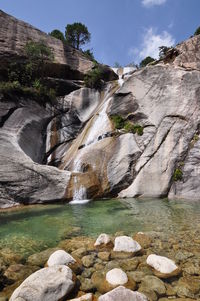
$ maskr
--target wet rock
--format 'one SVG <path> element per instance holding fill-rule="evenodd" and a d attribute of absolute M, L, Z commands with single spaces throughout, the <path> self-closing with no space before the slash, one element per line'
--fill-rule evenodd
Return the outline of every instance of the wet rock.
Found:
<path fill-rule="evenodd" d="M 135 241 L 130 237 L 126 236 L 120 236 L 115 238 L 114 247 L 113 251 L 118 252 L 136 253 L 141 250 L 141 246 Z"/>
<path fill-rule="evenodd" d="M 122 285 L 126 284 L 128 282 L 128 278 L 125 272 L 124 272 L 120 269 L 114 268 L 116 269 L 113 269 L 108 272 L 107 272 L 106 276 L 106 280 L 109 284 L 113 286 Z"/>
<path fill-rule="evenodd" d="M 78 278 L 81 284 L 80 289 L 85 292 L 91 292 L 95 291 L 95 287 L 94 284 L 91 279 L 82 277 L 83 276 L 78 276 Z"/>
<path fill-rule="evenodd" d="M 166 288 L 164 282 L 162 281 L 158 278 L 154 276 L 148 275 L 146 276 L 145 276 L 141 283 L 140 287 L 140 291 L 144 291 L 148 292 L 149 291 L 153 291 L 157 294 L 162 296 L 163 295 L 166 293 Z"/>
<path fill-rule="evenodd" d="M 145 234 L 141 232 L 139 232 L 135 234 L 133 238 L 140 244 L 142 248 L 149 248 L 151 246 L 151 242 L 152 242 L 151 238 Z"/>
<path fill-rule="evenodd" d="M 98 258 L 99 258 L 103 261 L 109 261 L 110 257 L 110 252 L 99 252 L 98 254 Z"/>
<path fill-rule="evenodd" d="M 119 286 L 111 291 L 99 297 L 99 301 L 130 301 L 128 300 L 137 301 L 148 301 L 148 300 L 145 295 L 140 293 L 131 291 L 131 290 L 126 288 L 122 286 Z"/>
<path fill-rule="evenodd" d="M 50 256 L 47 262 L 47 264 L 50 268 L 50 266 L 59 265 L 68 265 L 72 263 L 75 263 L 76 261 L 71 255 L 66 252 L 62 250 L 58 250 L 56 251 L 52 254 Z"/>
<path fill-rule="evenodd" d="M 75 257 L 81 258 L 86 255 L 88 254 L 88 252 L 86 248 L 84 247 L 82 247 L 72 252 L 72 256 L 77 256 Z"/>
<path fill-rule="evenodd" d="M 21 263 L 23 260 L 22 256 L 19 255 L 13 252 L 11 249 L 7 248 L 4 248 L 0 250 L 0 256 L 2 257 L 5 264 L 10 265 L 17 263 Z"/>
<path fill-rule="evenodd" d="M 82 258 L 82 262 L 83 266 L 87 267 L 88 268 L 93 266 L 95 262 L 95 259 L 96 255 L 94 254 L 90 254 L 92 255 L 87 255 Z"/>
<path fill-rule="evenodd" d="M 28 257 L 27 262 L 30 265 L 44 267 L 45 263 L 49 260 L 48 259 L 52 253 L 53 254 L 56 250 L 57 252 L 58 248 L 50 248 L 52 249 L 48 249 L 38 253 L 36 253 Z"/>
<path fill-rule="evenodd" d="M 104 233 L 103 233 L 101 234 L 100 234 L 96 241 L 94 245 L 95 247 L 99 246 L 103 244 L 106 245 L 111 242 L 110 236 Z"/>
<path fill-rule="evenodd" d="M 152 255 L 149 255 L 146 262 L 147 262 L 147 264 L 151 266 L 154 270 L 153 269 L 154 274 L 161 278 L 168 278 L 173 276 L 177 276 L 181 272 L 180 268 L 178 268 L 174 262 L 166 257 L 160 256 L 154 254 L 150 254 Z"/>
<path fill-rule="evenodd" d="M 182 277 L 184 278 L 180 278 L 176 286 L 175 287 L 176 292 L 179 297 L 182 297 L 195 298 L 198 293 L 198 297 L 200 297 L 199 292 L 200 294 L 200 278 L 192 277 Z"/>
<path fill-rule="evenodd" d="M 20 264 L 16 264 L 9 266 L 9 268 L 5 271 L 4 275 L 7 279 L 11 281 L 16 282 L 20 280 L 22 281 L 30 275 L 39 269 L 39 267 L 33 266 L 28 266 Z"/>
<path fill-rule="evenodd" d="M 127 271 L 132 271 L 136 270 L 137 266 L 138 266 L 139 262 L 138 258 L 130 258 L 132 259 L 127 259 L 119 260 L 120 267 L 124 270 Z"/>
<path fill-rule="evenodd" d="M 127 274 L 129 278 L 134 280 L 136 283 L 140 283 L 145 276 L 145 273 L 140 271 L 130 271 L 132 272 L 127 272 Z"/>
<path fill-rule="evenodd" d="M 37 300 L 38 301 L 53 300 L 57 301 L 67 296 L 68 293 L 70 293 L 74 286 L 74 283 L 72 279 L 72 273 L 71 269 L 66 266 L 60 265 L 41 269 L 30 276 L 15 290 L 10 299 L 10 301 L 21 300 L 33 301 Z"/>

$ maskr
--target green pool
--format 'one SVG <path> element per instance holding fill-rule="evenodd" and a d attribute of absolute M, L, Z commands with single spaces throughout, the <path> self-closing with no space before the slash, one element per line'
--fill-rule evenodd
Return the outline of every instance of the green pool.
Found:
<path fill-rule="evenodd" d="M 163 199 L 159 200 L 152 199 L 144 200 L 128 199 L 124 200 L 116 199 L 93 201 L 83 205 L 71 205 L 67 204 L 63 205 L 38 205 L 10 211 L 6 211 L 0 212 L 0 249 L 4 248 L 8 248 L 24 256 L 40 251 L 46 248 L 52 247 L 57 245 L 59 241 L 68 237 L 82 235 L 97 237 L 100 233 L 104 232 L 112 234 L 119 231 L 123 231 L 128 234 L 140 231 L 144 232 L 153 231 L 163 232 L 174 235 L 180 231 L 189 230 L 194 230 L 200 227 L 200 203 L 191 201 L 176 201 Z"/>

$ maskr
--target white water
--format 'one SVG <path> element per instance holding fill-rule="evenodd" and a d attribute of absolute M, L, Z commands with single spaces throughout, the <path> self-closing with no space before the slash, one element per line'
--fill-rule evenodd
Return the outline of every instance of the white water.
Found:
<path fill-rule="evenodd" d="M 136 70 L 136 68 L 134 67 L 123 67 L 119 68 L 112 68 L 112 69 L 119 77 L 118 83 L 120 87 L 122 86 L 125 80 L 126 79 L 131 76 L 132 72 Z"/>

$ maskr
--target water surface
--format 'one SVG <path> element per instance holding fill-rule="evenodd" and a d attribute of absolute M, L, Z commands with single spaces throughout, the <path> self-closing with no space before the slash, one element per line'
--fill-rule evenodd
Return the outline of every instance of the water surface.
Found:
<path fill-rule="evenodd" d="M 123 231 L 127 234 L 132 234 L 140 231 L 144 232 L 153 231 L 157 231 L 175 235 L 180 231 L 195 229 L 200 226 L 200 203 L 191 201 L 176 201 L 163 199 L 159 200 L 151 199 L 145 200 L 127 199 L 123 200 L 117 199 L 108 199 L 110 200 L 92 201 L 83 205 L 76 204 L 72 205 L 67 204 L 49 205 L 38 205 L 10 211 L 6 211 L 0 212 L 0 248 L 8 248 L 22 255 L 27 256 L 31 254 L 42 250 L 46 248 L 56 246 L 60 240 L 73 236 L 82 235 L 97 237 L 102 232 L 113 234 L 119 231 Z"/>

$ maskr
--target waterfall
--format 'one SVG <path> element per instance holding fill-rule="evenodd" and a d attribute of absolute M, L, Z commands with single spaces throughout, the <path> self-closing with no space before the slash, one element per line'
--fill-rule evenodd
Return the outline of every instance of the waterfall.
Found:
<path fill-rule="evenodd" d="M 73 200 L 69 203 L 72 204 L 84 204 L 89 202 L 91 200 L 87 199 L 87 191 L 85 187 L 81 184 L 79 183 L 78 178 L 75 174 L 74 179 L 74 183 Z M 75 172 L 82 172 L 82 169 L 81 162 L 78 158 L 74 163 L 73 170 Z"/>

